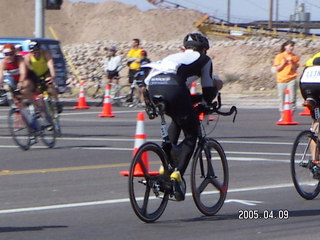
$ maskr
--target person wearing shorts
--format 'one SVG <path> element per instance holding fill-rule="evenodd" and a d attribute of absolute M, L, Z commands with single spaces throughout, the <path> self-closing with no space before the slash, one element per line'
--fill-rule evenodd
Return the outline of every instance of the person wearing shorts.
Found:
<path fill-rule="evenodd" d="M 104 64 L 104 68 L 107 76 L 107 79 L 108 83 L 112 83 L 114 80 L 117 85 L 119 82 L 119 72 L 122 68 L 122 64 L 121 57 L 117 55 L 116 56 L 117 48 L 114 46 L 109 47 L 111 48 L 105 48 L 106 52 L 107 50 L 108 52 L 107 58 Z"/>
<path fill-rule="evenodd" d="M 28 76 L 27 71 L 27 67 L 22 56 L 18 55 L 16 52 L 15 46 L 12 44 L 4 44 L 2 51 L 4 58 L 0 63 L 0 86 L 2 89 L 4 80 L 8 84 L 12 90 L 19 89 L 21 90 L 22 98 L 27 99 L 31 102 L 33 101 L 33 96 L 32 92 L 34 88 L 34 85 L 32 81 Z"/>
<path fill-rule="evenodd" d="M 54 62 L 50 52 L 42 49 L 40 42 L 36 41 L 31 41 L 29 44 L 30 53 L 26 54 L 24 58 L 29 71 L 28 75 L 32 78 L 34 82 L 36 87 L 35 86 L 34 92 L 39 92 L 43 91 L 44 85 L 48 90 L 54 99 L 55 99 L 58 113 L 62 112 L 63 107 L 60 101 L 59 102 L 57 87 L 55 83 L 55 73 Z"/>
<path fill-rule="evenodd" d="M 190 77 L 197 76 L 201 78 L 202 94 L 201 99 L 196 99 L 210 105 L 213 99 L 216 97 L 218 90 L 222 88 L 222 81 L 215 79 L 212 75 L 212 59 L 205 53 L 209 48 L 209 42 L 207 38 L 201 34 L 197 33 L 190 33 L 185 37 L 183 42 L 186 49 L 185 51 L 170 55 L 158 62 L 147 64 L 152 69 L 145 80 L 151 100 L 154 95 L 162 95 L 166 104 L 166 114 L 171 117 L 172 121 L 168 130 L 170 140 L 174 145 L 174 149 L 177 153 L 177 157 L 175 160 L 176 170 L 182 178 L 188 165 L 196 144 L 198 134 L 199 122 L 199 118 L 194 108 L 194 100 L 191 95 L 187 85 L 187 81 Z M 180 185 L 176 189 L 175 196 L 177 200 L 184 200 L 184 193 L 183 181 L 178 180 Z M 181 129 L 185 135 L 183 141 L 178 144 L 178 141 Z"/>

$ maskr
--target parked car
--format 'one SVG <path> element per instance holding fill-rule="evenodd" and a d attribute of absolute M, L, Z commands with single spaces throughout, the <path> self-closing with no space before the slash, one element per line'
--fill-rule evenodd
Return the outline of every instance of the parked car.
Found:
<path fill-rule="evenodd" d="M 40 38 L 0 38 L 0 60 L 2 60 L 4 56 L 1 52 L 1 50 L 4 44 L 10 43 L 15 45 L 17 49 L 19 49 L 22 53 L 22 55 L 29 53 L 29 41 L 40 41 L 42 49 L 50 51 L 51 55 L 54 60 L 56 75 L 55 81 L 58 87 L 59 93 L 65 93 L 67 86 L 66 82 L 67 78 L 67 69 L 66 62 L 64 56 L 60 47 L 60 42 L 56 40 L 52 39 Z M 0 99 L 0 105 L 4 105 L 6 101 L 4 99 Z M 6 95 L 2 94 L 0 89 L 0 98 Z"/>

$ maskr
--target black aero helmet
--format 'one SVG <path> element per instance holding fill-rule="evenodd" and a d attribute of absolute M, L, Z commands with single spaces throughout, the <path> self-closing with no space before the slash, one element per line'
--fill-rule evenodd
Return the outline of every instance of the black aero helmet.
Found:
<path fill-rule="evenodd" d="M 209 49 L 209 42 L 207 38 L 201 34 L 199 33 L 189 33 L 184 39 L 183 44 L 186 49 L 190 49 L 199 50 L 197 51 L 201 50 L 205 49 L 205 50 Z"/>
<path fill-rule="evenodd" d="M 318 57 L 313 60 L 313 65 L 320 65 L 320 57 Z"/>
<path fill-rule="evenodd" d="M 29 48 L 31 52 L 38 51 L 41 49 L 41 45 L 40 42 L 36 41 L 30 41 L 29 46 Z"/>

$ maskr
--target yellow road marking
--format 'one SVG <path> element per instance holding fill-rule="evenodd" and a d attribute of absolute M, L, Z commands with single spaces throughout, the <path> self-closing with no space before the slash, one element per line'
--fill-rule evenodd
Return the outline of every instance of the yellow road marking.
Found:
<path fill-rule="evenodd" d="M 131 164 L 129 163 L 121 163 L 117 164 L 112 164 L 98 165 L 80 166 L 70 167 L 56 168 L 42 169 L 22 170 L 13 171 L 9 170 L 3 170 L 0 172 L 0 176 L 9 175 L 32 174 L 30 173 L 45 173 L 56 172 L 75 171 L 83 170 L 98 169 L 108 168 L 119 167 L 127 167 Z"/>

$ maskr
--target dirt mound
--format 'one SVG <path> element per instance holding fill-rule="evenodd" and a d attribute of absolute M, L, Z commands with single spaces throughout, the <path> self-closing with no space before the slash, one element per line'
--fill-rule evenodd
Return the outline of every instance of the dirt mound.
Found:
<path fill-rule="evenodd" d="M 151 59 L 155 61 L 170 53 L 178 51 L 182 40 L 186 33 L 198 30 L 192 24 L 202 16 L 200 12 L 192 10 L 167 10 L 161 9 L 145 11 L 140 11 L 137 7 L 113 1 L 98 3 L 89 3 L 81 2 L 73 3 L 65 0 L 61 10 L 45 10 L 46 20 L 46 37 L 53 37 L 49 30 L 49 26 L 53 27 L 62 43 L 72 62 L 80 73 L 82 79 L 90 82 L 94 77 L 103 77 L 103 63 L 105 59 L 105 53 L 102 49 L 106 46 L 116 45 L 119 49 L 118 54 L 122 56 L 124 61 L 130 46 L 130 39 L 139 37 L 142 41 L 142 47 L 146 49 Z M 224 38 L 214 37 L 208 55 L 214 59 L 214 73 L 219 75 L 227 85 L 232 86 L 232 90 L 238 93 L 247 90 L 256 91 L 275 88 L 275 81 L 270 69 L 274 57 L 279 51 L 280 46 L 286 39 L 278 39 L 258 38 L 232 41 L 228 41 Z M 0 36 L 4 37 L 9 36 L 33 37 L 34 27 L 34 0 L 0 0 L 0 13 L 2 21 L 0 25 Z M 295 52 L 301 58 L 299 72 L 300 74 L 307 58 L 320 49 L 320 40 L 297 40 Z M 79 82 L 74 73 L 70 71 L 69 82 L 76 83 Z M 124 68 L 122 75 L 126 75 L 128 69 Z"/>
<path fill-rule="evenodd" d="M 135 6 L 112 1 L 99 3 L 71 2 L 65 0 L 61 10 L 46 10 L 46 37 L 52 37 L 48 27 L 52 26 L 63 44 L 69 43 L 92 42 L 90 41 L 109 39 L 107 40 L 125 41 L 129 41 L 133 38 L 140 38 L 147 41 L 165 41 L 180 38 L 188 32 L 197 30 L 193 27 L 193 23 L 200 18 L 201 13 L 193 10 L 167 10 L 161 9 L 157 10 L 141 11 Z M 0 13 L 2 20 L 0 27 L 0 36 L 7 37 L 11 36 L 32 37 L 34 30 L 34 0 L 31 5 L 29 0 L 0 0 Z"/>

